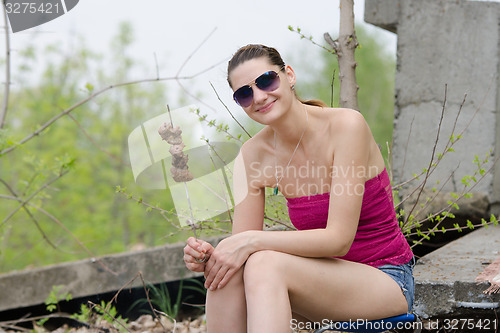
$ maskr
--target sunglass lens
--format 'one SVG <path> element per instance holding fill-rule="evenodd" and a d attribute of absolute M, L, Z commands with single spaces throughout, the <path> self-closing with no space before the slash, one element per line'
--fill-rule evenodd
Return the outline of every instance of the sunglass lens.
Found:
<path fill-rule="evenodd" d="M 251 87 L 249 86 L 244 86 L 235 91 L 233 95 L 234 100 L 241 106 L 243 107 L 247 107 L 252 104 L 253 96 L 253 91 Z"/>
<path fill-rule="evenodd" d="M 274 71 L 270 71 L 265 73 L 258 77 L 255 81 L 255 85 L 261 90 L 268 92 L 276 90 L 280 84 L 280 79 L 278 74 Z M 251 105 L 253 100 L 253 91 L 251 86 L 247 85 L 238 89 L 234 92 L 233 97 L 237 104 L 243 107 L 247 107 Z"/>
<path fill-rule="evenodd" d="M 280 82 L 279 77 L 277 73 L 273 71 L 268 72 L 263 74 L 255 80 L 256 86 L 260 89 L 264 91 L 272 91 L 276 90 L 279 86 Z"/>

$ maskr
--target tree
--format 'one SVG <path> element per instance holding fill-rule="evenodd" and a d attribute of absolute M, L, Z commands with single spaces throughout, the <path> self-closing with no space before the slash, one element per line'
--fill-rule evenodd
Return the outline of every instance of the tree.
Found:
<path fill-rule="evenodd" d="M 356 82 L 356 76 L 355 71 L 357 64 L 355 58 L 355 50 L 358 46 L 354 24 L 354 0 L 340 0 L 340 15 L 339 36 L 337 40 L 333 40 L 328 33 L 325 33 L 325 39 L 330 45 L 337 56 L 339 65 L 340 95 L 340 106 L 359 110 L 357 94 L 358 86 Z"/>
<path fill-rule="evenodd" d="M 186 80 L 191 78 L 182 76 L 133 80 L 132 75 L 141 65 L 126 55 L 134 38 L 130 25 L 122 24 L 111 53 L 115 53 L 113 68 L 106 65 L 101 55 L 88 51 L 83 40 L 68 54 L 55 45 L 48 46 L 43 52 L 36 52 L 31 48 L 15 53 L 21 68 L 16 68 L 14 77 L 9 79 L 17 83 L 7 92 L 10 98 L 5 125 L 0 132 L 0 261 L 0 270 L 5 271 L 33 265 L 37 266 L 127 250 L 135 245 L 152 246 L 165 243 L 165 236 L 177 231 L 163 215 L 149 214 L 142 206 L 132 205 L 116 193 L 116 185 L 127 186 L 129 191 L 137 192 L 129 166 L 126 140 L 131 130 L 153 115 L 165 112 L 166 90 L 160 80 Z M 169 209 L 171 205 L 168 193 L 151 191 L 143 195 L 144 199 Z M 31 70 L 40 54 L 49 60 L 41 76 L 34 81 Z M 185 239 L 181 233 L 166 240 Z M 94 73 L 93 81 L 89 83 L 88 72 Z M 6 60 L 5 66 L 11 66 Z"/>

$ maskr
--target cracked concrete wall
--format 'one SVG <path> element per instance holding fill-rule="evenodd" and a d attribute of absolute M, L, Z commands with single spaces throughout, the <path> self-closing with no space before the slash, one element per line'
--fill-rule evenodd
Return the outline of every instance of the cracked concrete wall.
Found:
<path fill-rule="evenodd" d="M 396 98 L 393 143 L 393 170 L 395 183 L 403 182 L 428 167 L 436 137 L 447 86 L 445 113 L 436 152 L 441 152 L 450 137 L 459 109 L 460 115 L 454 133 L 459 134 L 467 126 L 462 137 L 454 147 L 455 152 L 447 154 L 427 183 L 428 189 L 435 186 L 438 179 L 441 187 L 446 180 L 443 190 L 447 192 L 460 192 L 462 177 L 472 175 L 476 169 L 473 160 L 477 154 L 481 159 L 499 143 L 498 133 L 499 47 L 500 3 L 475 2 L 460 0 L 365 0 L 365 21 L 398 33 L 395 93 Z M 500 180 L 497 166 L 474 188 L 474 192 L 485 194 L 488 201 L 493 204 L 490 211 L 497 214 L 500 195 Z"/>

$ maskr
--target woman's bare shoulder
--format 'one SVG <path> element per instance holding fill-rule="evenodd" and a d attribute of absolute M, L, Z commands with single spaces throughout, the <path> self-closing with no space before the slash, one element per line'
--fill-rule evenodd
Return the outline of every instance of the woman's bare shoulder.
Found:
<path fill-rule="evenodd" d="M 265 159 L 272 151 L 272 147 L 270 143 L 272 140 L 272 131 L 269 127 L 265 127 L 256 134 L 249 139 L 243 143 L 240 152 L 244 158 L 246 164 L 247 163 L 257 161 L 261 161 Z"/>
<path fill-rule="evenodd" d="M 346 108 L 325 108 L 326 113 L 329 121 L 335 133 L 340 133 L 344 134 L 352 131 L 356 132 L 369 130 L 368 125 L 363 115 L 358 111 L 352 109 Z"/>
<path fill-rule="evenodd" d="M 363 115 L 358 111 L 353 109 L 347 108 L 336 108 L 324 107 L 323 110 L 329 117 L 333 117 L 337 119 L 342 119 L 346 120 L 353 119 L 364 119 Z"/>
<path fill-rule="evenodd" d="M 315 112 L 315 116 L 318 117 L 319 131 L 324 132 L 322 136 L 326 135 L 336 142 L 335 137 L 348 135 L 349 136 L 356 135 L 363 132 L 369 131 L 368 125 L 365 120 L 364 116 L 359 112 L 355 110 L 346 108 L 333 108 L 325 107 Z"/>

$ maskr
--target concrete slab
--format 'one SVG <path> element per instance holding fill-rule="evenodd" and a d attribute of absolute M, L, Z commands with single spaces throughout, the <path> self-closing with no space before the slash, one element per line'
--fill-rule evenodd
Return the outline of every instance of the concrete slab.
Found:
<path fill-rule="evenodd" d="M 200 275 L 186 269 L 183 260 L 183 249 L 185 243 L 171 244 L 140 251 L 124 253 L 102 257 L 97 260 L 95 258 L 65 263 L 29 270 L 12 272 L 0 275 L 0 311 L 8 310 L 42 304 L 44 303 L 54 286 L 63 286 L 60 292 L 69 292 L 73 298 L 84 297 L 103 293 L 116 291 L 123 287 L 140 272 L 146 282 L 157 283 L 175 281 Z M 141 281 L 139 277 L 129 286 L 136 287 L 143 286 Z M 216 244 L 221 239 L 210 239 L 211 244 Z"/>
<path fill-rule="evenodd" d="M 488 265 L 500 256 L 500 227 L 490 227 L 477 230 L 421 258 L 415 267 L 414 272 L 416 287 L 415 312 L 424 318 L 438 317 L 450 314 L 457 315 L 469 313 L 475 309 L 499 309 L 500 294 L 487 295 L 482 292 L 489 287 L 489 283 L 478 283 L 474 280 L 484 269 Z"/>
<path fill-rule="evenodd" d="M 124 286 L 140 272 L 146 281 L 154 283 L 167 282 L 197 276 L 185 268 L 182 258 L 184 243 L 178 243 L 135 252 L 106 256 L 98 259 L 116 274 L 105 269 L 94 259 L 89 259 L 0 275 L 0 311 L 15 309 L 44 303 L 53 286 L 63 286 L 62 292 L 69 292 L 75 298 L 116 291 Z M 487 265 L 500 256 L 500 226 L 475 231 L 421 258 L 415 267 L 416 290 L 415 311 L 423 318 L 437 317 L 449 314 L 466 313 L 473 307 L 486 309 L 499 306 L 500 294 L 489 296 L 482 292 L 489 287 L 488 283 L 476 284 L 475 279 Z M 131 286 L 142 286 L 139 278 Z M 221 240 L 217 238 L 209 241 L 215 245 Z"/>

